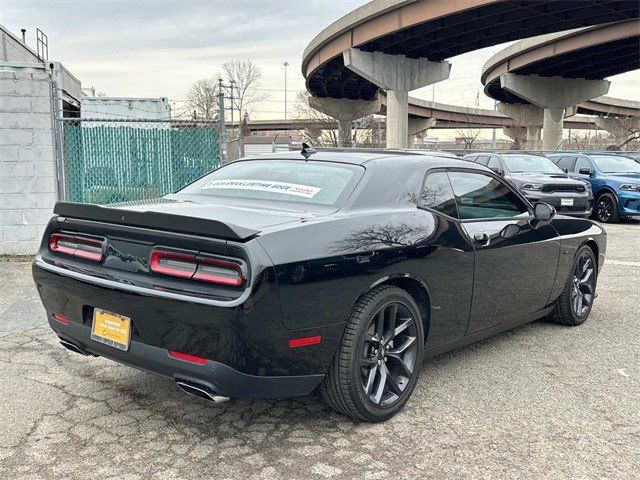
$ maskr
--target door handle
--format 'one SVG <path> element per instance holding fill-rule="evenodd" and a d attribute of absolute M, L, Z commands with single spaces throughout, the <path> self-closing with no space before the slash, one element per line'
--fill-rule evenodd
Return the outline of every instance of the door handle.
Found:
<path fill-rule="evenodd" d="M 479 233 L 475 233 L 474 238 L 475 242 L 483 246 L 489 245 L 490 239 L 487 233 L 483 232 Z"/>

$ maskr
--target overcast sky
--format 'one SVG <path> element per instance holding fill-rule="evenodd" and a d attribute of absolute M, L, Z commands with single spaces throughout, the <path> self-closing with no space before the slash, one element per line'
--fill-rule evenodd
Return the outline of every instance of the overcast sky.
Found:
<path fill-rule="evenodd" d="M 264 78 L 262 86 L 271 97 L 259 106 L 254 118 L 282 118 L 284 110 L 284 60 L 290 63 L 288 77 L 289 99 L 295 98 L 295 91 L 304 90 L 304 80 L 300 71 L 302 52 L 313 37 L 327 25 L 365 2 L 361 0 L 284 0 L 224 1 L 206 0 L 178 2 L 129 0 L 125 1 L 60 1 L 0 0 L 0 23 L 19 37 L 21 28 L 26 28 L 28 44 L 35 48 L 35 29 L 39 26 L 49 37 L 49 59 L 61 61 L 82 83 L 82 87 L 93 87 L 109 96 L 168 97 L 179 105 L 185 98 L 190 85 L 197 79 L 214 76 L 224 61 L 235 59 L 251 59 L 262 68 Z M 481 93 L 480 74 L 482 65 L 490 56 L 505 46 L 498 46 L 453 58 L 451 78 L 435 86 L 435 101 L 474 107 L 479 92 L 480 107 L 493 108 L 493 101 Z M 640 101 L 640 75 L 637 71 L 614 77 L 609 95 Z M 430 100 L 433 88 L 427 87 L 412 94 Z"/>

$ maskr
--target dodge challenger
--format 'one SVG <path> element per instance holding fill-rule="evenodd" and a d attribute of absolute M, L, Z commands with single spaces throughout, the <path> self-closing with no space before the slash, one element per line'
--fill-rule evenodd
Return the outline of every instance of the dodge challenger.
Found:
<path fill-rule="evenodd" d="M 232 398 L 297 396 L 318 391 L 332 408 L 359 421 L 379 422 L 389 418 L 405 405 L 415 387 L 423 359 L 544 317 L 571 327 L 582 324 L 590 314 L 596 295 L 596 280 L 605 260 L 606 232 L 594 221 L 557 215 L 554 208 L 542 202 L 533 207 L 520 193 L 487 167 L 451 157 L 384 151 L 316 151 L 307 150 L 246 158 L 218 168 L 174 194 L 154 200 L 104 206 L 60 202 L 56 205 L 33 265 L 33 276 L 51 326 L 63 346 L 79 354 L 99 356 L 170 378 L 186 392 L 218 403 Z"/>

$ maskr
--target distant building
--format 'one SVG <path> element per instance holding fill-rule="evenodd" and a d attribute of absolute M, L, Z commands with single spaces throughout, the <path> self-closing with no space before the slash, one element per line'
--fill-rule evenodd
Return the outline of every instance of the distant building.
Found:
<path fill-rule="evenodd" d="M 82 115 L 83 118 L 110 119 L 134 119 L 157 120 L 171 120 L 171 109 L 167 98 L 163 97 L 157 98 L 102 97 L 87 96 L 82 99 L 81 105 Z"/>

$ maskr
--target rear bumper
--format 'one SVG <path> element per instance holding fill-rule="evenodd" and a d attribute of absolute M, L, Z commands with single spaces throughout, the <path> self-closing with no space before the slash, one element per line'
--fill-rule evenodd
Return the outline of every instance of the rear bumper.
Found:
<path fill-rule="evenodd" d="M 170 357 L 167 350 L 131 340 L 129 350 L 125 352 L 94 341 L 90 338 L 90 327 L 71 322 L 66 326 L 49 317 L 49 324 L 61 339 L 71 343 L 87 353 L 107 358 L 123 364 L 166 377 L 175 381 L 184 380 L 204 385 L 221 396 L 236 398 L 272 398 L 305 395 L 311 393 L 323 379 L 325 375 L 261 376 L 244 374 L 222 363 L 208 360 L 203 365 L 195 364 Z"/>
<path fill-rule="evenodd" d="M 298 330 L 287 329 L 283 322 L 273 273 L 266 270 L 243 303 L 223 306 L 211 303 L 207 304 L 166 291 L 136 290 L 113 286 L 81 272 L 65 272 L 62 268 L 47 264 L 37 257 L 33 266 L 33 276 L 51 326 L 60 338 L 70 342 L 81 350 L 177 380 L 195 381 L 208 386 L 222 397 L 285 397 L 308 394 L 320 383 L 332 360 L 344 329 L 344 323 Z M 90 339 L 94 307 L 130 317 L 132 325 L 129 351 L 121 351 Z M 321 335 L 321 343 L 302 347 L 290 348 L 289 339 Z M 207 363 L 200 365 L 170 357 L 169 350 L 204 358 Z M 52 318 L 54 312 L 70 320 L 66 325 Z"/>

